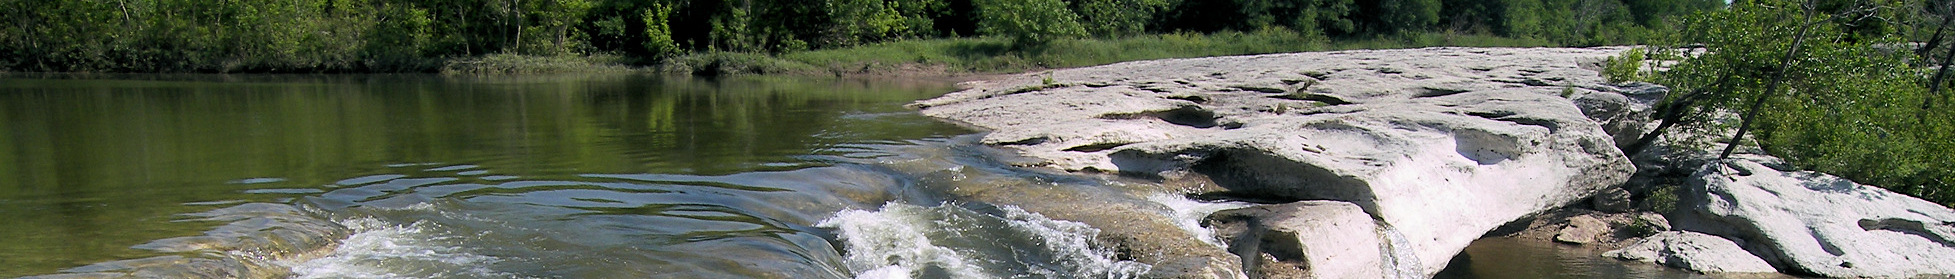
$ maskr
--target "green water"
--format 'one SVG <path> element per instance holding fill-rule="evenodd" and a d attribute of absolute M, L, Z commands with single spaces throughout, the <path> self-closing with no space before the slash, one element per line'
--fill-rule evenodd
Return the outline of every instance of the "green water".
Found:
<path fill-rule="evenodd" d="M 442 185 L 495 184 L 511 181 L 590 181 L 586 174 L 628 174 L 717 175 L 805 168 L 829 164 L 800 157 L 837 153 L 827 149 L 842 144 L 941 137 L 969 132 L 918 116 L 899 105 L 946 92 L 949 82 L 764 79 L 707 80 L 629 75 L 468 78 L 417 76 L 116 76 L 105 79 L 0 78 L 0 225 L 0 278 L 44 273 L 98 262 L 158 255 L 129 247 L 162 238 L 196 235 L 219 224 L 181 221 L 179 214 L 201 212 L 240 202 L 290 202 L 297 197 L 316 196 L 365 179 L 434 178 Z M 380 196 L 343 201 L 358 203 Z"/>

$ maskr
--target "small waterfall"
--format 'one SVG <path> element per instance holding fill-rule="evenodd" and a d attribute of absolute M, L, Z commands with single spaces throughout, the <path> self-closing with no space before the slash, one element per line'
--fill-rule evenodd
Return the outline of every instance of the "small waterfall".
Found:
<path fill-rule="evenodd" d="M 407 224 L 395 224 L 369 217 L 363 217 L 339 221 L 355 232 L 329 255 L 306 261 L 285 263 L 297 278 L 418 278 L 447 277 L 488 278 L 523 278 L 515 275 L 496 271 L 487 268 L 503 259 L 471 253 L 447 242 L 457 239 L 433 223 L 424 221 Z"/>
<path fill-rule="evenodd" d="M 1389 273 L 1385 276 L 1396 279 L 1418 279 L 1427 278 L 1423 265 L 1408 239 L 1391 225 L 1381 220 L 1377 220 L 1376 222 L 1381 241 L 1380 254 L 1383 258 L 1382 268 Z"/>
<path fill-rule="evenodd" d="M 1093 239 L 1099 230 L 1078 222 L 1051 219 L 1010 206 L 971 209 L 953 203 L 927 207 L 889 202 L 877 211 L 845 210 L 821 222 L 817 226 L 836 230 L 845 247 L 849 269 L 860 278 L 1135 278 L 1151 269 L 1149 265 L 1131 261 L 1115 260 L 1111 250 L 1094 245 Z"/>
<path fill-rule="evenodd" d="M 1192 234 L 1196 235 L 1199 240 L 1226 249 L 1228 245 L 1220 241 L 1213 231 L 1201 225 L 1202 220 L 1213 213 L 1225 210 L 1254 206 L 1250 203 L 1226 201 L 1222 202 L 1205 202 L 1192 200 L 1180 195 L 1174 195 L 1163 193 L 1156 193 L 1146 196 L 1147 200 L 1167 207 L 1172 210 L 1171 215 L 1176 226 Z"/>

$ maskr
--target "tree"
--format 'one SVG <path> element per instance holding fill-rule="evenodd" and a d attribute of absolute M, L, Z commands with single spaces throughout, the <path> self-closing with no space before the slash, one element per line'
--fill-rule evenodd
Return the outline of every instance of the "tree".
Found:
<path fill-rule="evenodd" d="M 680 50 L 672 37 L 672 33 L 669 26 L 671 9 L 663 5 L 655 3 L 641 11 L 645 38 L 642 46 L 645 52 L 654 57 L 660 57 L 676 53 Z"/>
<path fill-rule="evenodd" d="M 1865 20 L 1841 17 L 1882 17 L 1881 11 L 1894 9 L 1878 5 L 1850 5 L 1836 11 L 1811 1 L 1761 0 L 1739 3 L 1728 9 L 1691 18 L 1683 42 L 1700 44 L 1705 48 L 1658 74 L 1658 81 L 1678 91 L 1659 105 L 1660 125 L 1624 152 L 1637 152 L 1673 127 L 1683 127 L 1707 135 L 1735 128 L 1719 158 L 1727 156 L 1750 135 L 1765 151 L 1798 166 L 1946 204 L 1955 203 L 1955 164 L 1946 159 L 1955 156 L 1955 129 L 1949 128 L 1955 113 L 1922 108 L 1915 105 L 1938 97 L 1928 89 L 1929 70 L 1909 65 L 1914 52 L 1893 49 L 1904 41 L 1899 30 L 1851 28 Z M 1736 128 L 1712 120 L 1727 112 L 1744 113 Z"/>
<path fill-rule="evenodd" d="M 1035 47 L 1042 46 L 1058 39 L 1072 38 L 1085 35 L 1085 29 L 1079 24 L 1078 16 L 1068 9 L 1066 5 L 1058 0 L 974 0 L 977 7 L 979 32 L 988 35 L 1009 37 L 1015 46 L 1024 47 Z"/>
<path fill-rule="evenodd" d="M 1136 35 L 1145 32 L 1147 23 L 1155 18 L 1156 14 L 1168 7 L 1169 3 L 1164 0 L 1083 0 L 1074 2 L 1078 7 L 1080 18 L 1084 21 L 1087 31 L 1093 34 L 1104 37 L 1118 37 Z"/>
<path fill-rule="evenodd" d="M 1393 33 L 1427 28 L 1438 23 L 1441 6 L 1440 0 L 1378 0 L 1369 2 L 1365 15 L 1375 20 L 1372 24 L 1375 33 Z"/>

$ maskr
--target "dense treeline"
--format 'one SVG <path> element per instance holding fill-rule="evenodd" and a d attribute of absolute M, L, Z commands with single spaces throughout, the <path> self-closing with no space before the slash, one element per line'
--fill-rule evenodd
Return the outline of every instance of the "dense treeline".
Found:
<path fill-rule="evenodd" d="M 1193 32 L 1296 32 L 1314 38 L 1377 38 L 1412 32 L 1454 32 L 1530 39 L 1561 45 L 1639 44 L 1677 27 L 1676 16 L 1723 6 L 1719 0 L 990 0 L 227 0 L 77 0 L 55 1 L 6 0 L 0 8 L 0 69 L 19 71 L 241 72 L 426 71 L 455 59 L 493 54 L 614 56 L 631 63 L 652 64 L 677 55 L 706 52 L 778 53 L 839 48 L 896 40 L 985 36 L 1008 38 L 1010 49 L 1032 49 L 1055 40 L 1092 37 L 1115 38 L 1146 34 Z"/>

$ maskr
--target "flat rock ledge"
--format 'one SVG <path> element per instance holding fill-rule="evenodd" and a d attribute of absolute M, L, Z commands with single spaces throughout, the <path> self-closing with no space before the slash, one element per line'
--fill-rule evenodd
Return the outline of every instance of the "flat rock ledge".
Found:
<path fill-rule="evenodd" d="M 1746 251 L 1731 241 L 1720 237 L 1701 233 L 1684 231 L 1665 231 L 1639 240 L 1622 249 L 1605 252 L 1602 256 L 1616 259 L 1649 262 L 1704 273 L 1774 273 L 1778 272 L 1770 264 Z"/>
<path fill-rule="evenodd" d="M 1723 236 L 1786 273 L 1832 277 L 1876 277 L 1955 276 L 1955 211 L 1927 201 L 1856 183 L 1833 176 L 1804 171 L 1787 171 L 1749 160 L 1730 160 L 1723 164 L 1706 164 L 1693 176 L 1684 189 L 1674 223 L 1678 228 Z"/>
<path fill-rule="evenodd" d="M 1650 88 L 1609 86 L 1596 74 L 1597 63 L 1625 48 L 1431 48 L 1399 50 L 1367 50 L 1144 61 L 1025 74 L 962 84 L 966 89 L 914 104 L 923 114 L 990 131 L 980 142 L 1011 149 L 1043 161 L 1035 164 L 1070 171 L 1115 173 L 1161 179 L 1184 193 L 1265 201 L 1327 200 L 1348 203 L 1375 221 L 1381 236 L 1398 236 L 1401 240 L 1373 239 L 1385 251 L 1402 250 L 1412 254 L 1395 270 L 1380 273 L 1434 275 L 1473 240 L 1504 223 L 1576 202 L 1624 182 L 1634 169 L 1601 124 L 1616 116 L 1585 115 L 1597 111 L 1621 111 L 1576 104 L 1572 99 L 1633 102 L 1637 98 L 1592 96 L 1645 96 Z M 1315 266 L 1368 266 L 1364 263 L 1311 263 Z M 1240 255 L 1251 264 L 1264 255 Z M 1329 256 L 1301 255 L 1305 258 L 1337 259 Z M 1184 277 L 1172 274 L 1150 274 L 1159 277 Z"/>

